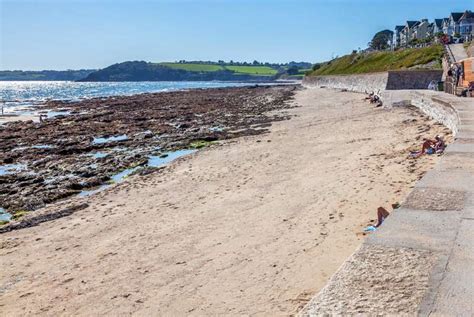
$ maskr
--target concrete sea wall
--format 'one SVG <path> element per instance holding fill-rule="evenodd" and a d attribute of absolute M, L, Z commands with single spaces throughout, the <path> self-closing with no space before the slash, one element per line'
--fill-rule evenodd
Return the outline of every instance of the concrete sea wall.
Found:
<path fill-rule="evenodd" d="M 361 92 L 376 92 L 385 90 L 388 79 L 388 72 L 380 72 L 382 73 L 360 74 L 347 76 L 343 75 L 322 76 L 306 77 L 303 80 L 303 85 L 309 87 L 321 87 L 337 89 L 346 89 L 350 91 Z"/>
<path fill-rule="evenodd" d="M 396 90 L 419 89 L 427 89 L 431 81 L 435 81 L 436 83 L 442 79 L 443 71 L 441 70 L 415 70 L 411 71 L 388 71 L 388 78 L 386 88 L 386 90 Z"/>
<path fill-rule="evenodd" d="M 451 103 L 446 101 L 442 98 L 437 97 L 437 93 L 421 92 L 416 91 L 409 94 L 411 95 L 410 101 L 411 105 L 415 106 L 430 117 L 441 123 L 450 129 L 456 137 L 458 131 L 460 122 L 459 115 L 456 110 L 456 109 Z"/>
<path fill-rule="evenodd" d="M 339 89 L 346 89 L 350 91 L 361 92 L 375 92 L 387 90 L 423 89 L 427 89 L 431 81 L 437 82 L 441 80 L 443 72 L 442 70 L 414 70 L 410 71 L 392 71 L 376 73 L 348 75 L 314 76 L 304 78 L 303 85 L 310 87 L 323 87 Z"/>
<path fill-rule="evenodd" d="M 472 99 L 455 97 L 451 95 L 426 90 L 424 91 L 397 91 L 389 95 L 392 103 L 409 102 L 448 127 L 455 133 L 455 142 L 449 145 L 439 163 L 419 181 L 399 209 L 394 210 L 379 229 L 368 237 L 359 249 L 343 264 L 326 285 L 306 306 L 298 315 L 305 316 L 336 315 L 377 315 L 470 316 L 474 315 L 472 301 L 474 297 L 474 235 L 472 231 L 474 223 L 474 103 Z"/>

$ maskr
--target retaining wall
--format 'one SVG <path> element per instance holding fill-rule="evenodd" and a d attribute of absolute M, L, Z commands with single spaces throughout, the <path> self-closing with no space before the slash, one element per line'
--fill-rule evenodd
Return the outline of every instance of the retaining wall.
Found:
<path fill-rule="evenodd" d="M 393 211 L 380 228 L 366 239 L 361 246 L 341 267 L 331 278 L 327 284 L 308 304 L 299 314 L 304 316 L 335 315 L 371 315 L 470 316 L 474 315 L 472 301 L 474 297 L 474 235 L 472 229 L 474 222 L 474 104 L 471 99 L 456 97 L 442 93 L 427 91 L 402 91 L 391 94 L 392 102 L 408 101 L 447 126 L 456 134 L 454 143 L 449 145 L 439 163 L 420 180 L 399 209 Z"/>
<path fill-rule="evenodd" d="M 442 70 L 414 70 L 412 71 L 388 71 L 388 79 L 386 87 L 386 90 L 393 90 L 422 89 L 427 89 L 431 81 L 439 82 L 442 78 L 443 72 Z"/>
<path fill-rule="evenodd" d="M 339 89 L 346 89 L 350 91 L 361 92 L 375 92 L 387 90 L 423 89 L 427 89 L 431 81 L 437 82 L 441 80 L 443 72 L 442 70 L 413 70 L 409 71 L 392 71 L 376 73 L 348 75 L 317 76 L 305 77 L 302 84 L 309 87 L 323 87 Z"/>
<path fill-rule="evenodd" d="M 432 118 L 441 123 L 447 127 L 453 132 L 454 136 L 457 135 L 460 122 L 459 116 L 455 108 L 449 103 L 440 98 L 436 97 L 437 93 L 431 94 L 426 92 L 422 93 L 418 92 L 412 92 L 411 95 L 411 105 L 415 106 Z"/>
<path fill-rule="evenodd" d="M 309 77 L 306 76 L 303 80 L 303 85 L 309 87 L 324 87 L 338 89 L 346 89 L 350 91 L 361 92 L 376 92 L 385 90 L 388 79 L 388 72 L 383 72 L 381 73 L 360 74 L 354 75 L 313 76 Z"/>

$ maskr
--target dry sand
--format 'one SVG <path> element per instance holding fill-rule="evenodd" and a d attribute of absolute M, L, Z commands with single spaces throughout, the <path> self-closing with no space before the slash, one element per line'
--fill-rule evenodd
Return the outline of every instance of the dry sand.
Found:
<path fill-rule="evenodd" d="M 314 295 L 361 242 L 363 228 L 374 219 L 376 208 L 404 200 L 417 179 L 438 160 L 433 156 L 412 160 L 406 159 L 408 151 L 420 138 L 446 132 L 444 128 L 428 120 L 412 109 L 375 109 L 359 94 L 320 89 L 298 91 L 295 102 L 301 106 L 290 110 L 292 120 L 274 123 L 270 134 L 238 139 L 208 149 L 176 162 L 159 174 L 131 178 L 107 191 L 85 199 L 91 206 L 70 216 L 1 235 L 0 311 L 2 315 L 46 314 L 53 315 L 114 315 L 121 314 L 152 315 L 219 314 L 286 315 L 294 313 Z"/>

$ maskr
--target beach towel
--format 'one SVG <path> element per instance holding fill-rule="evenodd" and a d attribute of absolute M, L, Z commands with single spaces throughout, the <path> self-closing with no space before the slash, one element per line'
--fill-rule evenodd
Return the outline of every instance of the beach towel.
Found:
<path fill-rule="evenodd" d="M 369 226 L 365 228 L 364 231 L 365 232 L 373 232 L 377 230 L 377 228 L 373 226 Z"/>

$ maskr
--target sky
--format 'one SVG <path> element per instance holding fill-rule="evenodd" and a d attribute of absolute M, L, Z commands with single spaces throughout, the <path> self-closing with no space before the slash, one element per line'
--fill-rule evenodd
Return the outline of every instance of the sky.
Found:
<path fill-rule="evenodd" d="M 321 62 L 350 52 L 354 49 L 365 48 L 374 34 L 383 29 L 391 29 L 407 20 L 429 19 L 447 17 L 450 12 L 461 12 L 474 7 L 474 0 L 256 0 L 0 0 L 0 70 L 22 70 L 102 68 L 112 64 L 129 60 L 143 60 L 153 62 L 183 60 L 206 60 L 282 62 L 296 61 Z"/>

